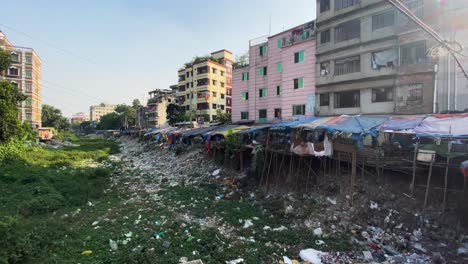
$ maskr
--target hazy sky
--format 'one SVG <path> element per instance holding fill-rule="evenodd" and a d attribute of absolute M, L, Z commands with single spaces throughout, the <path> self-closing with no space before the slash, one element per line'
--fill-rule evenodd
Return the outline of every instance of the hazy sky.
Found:
<path fill-rule="evenodd" d="M 308 21 L 315 19 L 315 0 L 200 0 L 196 1 L 188 0 L 76 0 L 72 1 L 54 0 L 16 0 L 2 2 L 2 14 L 0 18 L 0 28 L 14 45 L 34 48 L 42 59 L 43 89 L 43 102 L 58 107 L 68 116 L 77 112 L 89 112 L 89 106 L 103 101 L 109 103 L 131 103 L 132 99 L 138 98 L 143 102 L 147 97 L 147 92 L 156 88 L 164 88 L 177 83 L 177 70 L 185 63 L 197 55 L 205 55 L 211 52 L 225 48 L 237 54 L 247 52 L 248 40 L 268 34 L 271 16 L 271 35 Z"/>

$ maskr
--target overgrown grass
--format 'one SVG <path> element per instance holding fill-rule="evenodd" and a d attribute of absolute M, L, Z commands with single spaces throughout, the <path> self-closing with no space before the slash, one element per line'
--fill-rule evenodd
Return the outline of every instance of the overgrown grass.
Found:
<path fill-rule="evenodd" d="M 36 260 L 53 253 L 61 245 L 57 243 L 66 236 L 74 234 L 74 227 L 69 225 L 59 217 L 64 212 L 69 212 L 86 205 L 88 201 L 106 199 L 104 190 L 109 186 L 109 177 L 112 167 L 85 167 L 79 166 L 84 162 L 99 162 L 105 160 L 109 154 L 118 152 L 118 146 L 116 142 L 99 139 L 78 139 L 80 147 L 73 147 L 58 149 L 50 149 L 35 147 L 24 147 L 12 142 L 8 146 L 2 145 L 0 149 L 4 148 L 6 152 L 0 162 L 0 263 L 38 263 Z"/>

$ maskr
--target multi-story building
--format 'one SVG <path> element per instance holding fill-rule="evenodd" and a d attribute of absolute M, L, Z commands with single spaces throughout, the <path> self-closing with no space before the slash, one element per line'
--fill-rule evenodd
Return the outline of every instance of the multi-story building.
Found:
<path fill-rule="evenodd" d="M 72 115 L 71 119 L 71 123 L 81 123 L 86 121 L 90 121 L 90 116 L 85 114 L 84 112 L 80 112 Z"/>
<path fill-rule="evenodd" d="M 191 62 L 186 64 L 183 68 L 179 69 L 178 74 L 179 78 L 177 98 L 178 103 L 184 107 L 186 112 L 192 111 L 198 118 L 203 117 L 205 121 L 213 121 L 216 117 L 216 111 L 231 112 L 232 67 L 233 61 L 233 56 L 231 52 L 227 50 L 222 50 L 214 52 L 209 56 L 198 58 Z"/>
<path fill-rule="evenodd" d="M 316 76 L 317 84 L 316 111 L 317 115 L 368 114 L 394 113 L 399 114 L 416 114 L 433 112 L 434 103 L 434 80 L 437 59 L 427 55 L 428 51 L 437 45 L 436 41 L 408 18 L 397 10 L 385 0 L 317 0 L 317 23 Z M 439 21 L 438 0 L 401 0 L 405 5 L 421 19 L 438 30 Z"/>
<path fill-rule="evenodd" d="M 299 119 L 314 115 L 315 97 L 315 23 L 312 21 L 269 37 L 264 37 L 249 41 L 249 65 L 235 65 L 233 72 L 232 117 L 233 122 L 245 121 L 266 122 L 277 120 Z"/>
<path fill-rule="evenodd" d="M 147 107 L 146 112 L 147 112 L 147 116 L 146 120 L 148 127 L 163 127 L 167 125 L 167 114 L 166 110 L 168 105 L 176 103 L 176 96 L 173 89 L 175 87 L 171 85 L 171 89 L 161 90 L 162 89 L 157 89 L 153 91 L 149 92 L 150 98 L 147 103 Z"/>
<path fill-rule="evenodd" d="M 115 112 L 116 105 L 101 103 L 101 104 L 93 106 L 90 107 L 90 117 L 91 121 L 99 122 L 100 118 L 105 115 L 111 113 Z"/>
<path fill-rule="evenodd" d="M 11 59 L 11 66 L 6 71 L 4 77 L 0 76 L 0 79 L 4 78 L 20 89 L 28 98 L 20 104 L 19 118 L 24 122 L 30 123 L 34 127 L 41 127 L 41 108 L 42 104 L 41 91 L 41 60 L 34 50 L 35 49 L 15 46 L 7 39 L 4 33 L 0 31 L 0 48 L 10 53 Z"/>

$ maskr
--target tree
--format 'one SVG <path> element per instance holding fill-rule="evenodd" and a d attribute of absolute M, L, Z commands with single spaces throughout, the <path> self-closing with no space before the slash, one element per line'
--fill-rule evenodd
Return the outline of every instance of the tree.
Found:
<path fill-rule="evenodd" d="M 94 126 L 93 126 L 91 121 L 85 121 L 80 124 L 79 125 L 79 129 L 82 133 L 86 134 L 90 134 L 95 132 L 95 130 Z"/>
<path fill-rule="evenodd" d="M 0 141 L 6 141 L 18 135 L 22 134 L 22 126 L 18 116 L 19 111 L 17 107 L 18 104 L 26 99 L 26 97 L 18 88 L 13 85 L 8 81 L 2 80 L 4 81 L 0 81 Z"/>
<path fill-rule="evenodd" d="M 120 116 L 121 123 L 126 129 L 127 127 L 135 125 L 136 121 L 136 109 L 131 106 L 129 106 L 125 104 L 121 104 L 117 105 L 115 110 Z"/>
<path fill-rule="evenodd" d="M 236 58 L 235 62 L 233 66 L 234 68 L 238 68 L 246 66 L 249 64 L 249 59 L 248 52 L 245 52 L 245 53 L 239 56 L 236 56 Z"/>
<path fill-rule="evenodd" d="M 42 126 L 45 127 L 53 127 L 57 130 L 59 131 L 68 130 L 70 129 L 70 123 L 67 118 L 65 118 L 62 114 L 61 110 L 58 109 L 52 106 L 45 104 L 42 107 Z"/>
<path fill-rule="evenodd" d="M 225 124 L 230 122 L 231 121 L 231 117 L 230 113 L 226 112 L 223 112 L 219 109 L 217 109 L 216 112 L 216 119 L 218 122 L 225 123 Z"/>
<path fill-rule="evenodd" d="M 9 67 L 11 63 L 11 59 L 10 54 L 2 49 L 0 49 L 0 75 L 4 75 L 4 71 Z"/>
<path fill-rule="evenodd" d="M 137 110 L 138 108 L 142 106 L 142 105 L 139 100 L 140 99 L 134 99 L 132 102 L 132 107 Z"/>
<path fill-rule="evenodd" d="M 100 118 L 100 121 L 98 125 L 98 128 L 101 129 L 109 130 L 120 129 L 122 124 L 121 119 L 122 118 L 121 114 L 117 113 L 113 112 L 115 113 L 110 113 L 105 115 Z"/>
<path fill-rule="evenodd" d="M 168 104 L 166 110 L 167 118 L 169 125 L 172 125 L 176 123 L 184 121 L 184 115 L 185 111 L 183 107 L 177 104 Z"/>

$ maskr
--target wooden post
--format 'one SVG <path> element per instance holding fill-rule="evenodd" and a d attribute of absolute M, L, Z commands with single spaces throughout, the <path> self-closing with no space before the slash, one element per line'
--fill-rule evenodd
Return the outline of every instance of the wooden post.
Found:
<path fill-rule="evenodd" d="M 311 167 L 309 164 L 308 169 L 306 183 L 306 191 L 307 193 L 309 189 L 307 188 L 309 188 L 310 176 Z M 313 158 L 311 156 L 310 160 L 311 162 L 309 163 L 311 163 Z M 306 160 L 306 164 L 308 164 L 307 162 Z"/>
<path fill-rule="evenodd" d="M 428 196 L 429 194 L 430 184 L 432 173 L 433 166 L 434 160 L 434 158 L 432 158 L 430 162 L 429 172 L 426 186 L 425 199 L 424 198 L 423 212 L 424 218 L 425 216 L 425 212 L 427 205 Z"/>
<path fill-rule="evenodd" d="M 282 161 L 281 162 L 278 170 L 277 171 L 278 174 L 277 174 L 275 186 L 275 191 L 278 191 L 278 188 L 277 188 L 279 184 L 280 178 L 282 172 L 282 168 L 284 163 L 285 158 L 285 154 L 284 153 L 280 153 L 282 157 Z"/>
<path fill-rule="evenodd" d="M 273 151 L 271 151 L 270 160 L 268 167 L 266 178 L 266 191 L 268 191 L 269 182 L 270 170 L 272 163 L 273 155 Z"/>
<path fill-rule="evenodd" d="M 444 189 L 443 202 L 442 209 L 442 213 L 446 212 L 445 211 L 446 202 L 447 192 L 448 180 L 448 176 L 450 161 L 451 143 L 451 141 L 450 140 L 448 144 L 447 161 L 445 175 Z"/>
<path fill-rule="evenodd" d="M 355 149 L 352 153 L 352 160 L 351 177 L 351 190 L 350 197 L 351 207 L 353 207 L 354 193 L 354 189 L 356 173 L 357 160 L 356 156 L 356 152 Z"/>
<path fill-rule="evenodd" d="M 416 168 L 417 162 L 416 164 L 417 159 L 417 155 L 419 147 L 419 141 L 418 141 L 415 146 L 413 162 L 413 168 L 412 181 L 410 187 L 411 197 L 413 197 L 414 193 L 415 180 L 416 176 Z"/>

